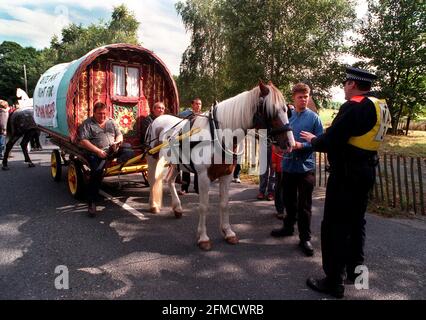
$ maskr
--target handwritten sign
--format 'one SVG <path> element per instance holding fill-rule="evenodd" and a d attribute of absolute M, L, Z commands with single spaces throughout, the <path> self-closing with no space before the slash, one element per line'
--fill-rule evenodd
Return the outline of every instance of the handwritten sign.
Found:
<path fill-rule="evenodd" d="M 34 105 L 34 118 L 37 124 L 48 127 L 57 127 L 57 107 L 56 105 L 58 88 L 61 81 L 70 64 L 71 63 L 64 63 L 55 66 L 46 71 L 41 77 L 38 82 L 33 95 Z"/>

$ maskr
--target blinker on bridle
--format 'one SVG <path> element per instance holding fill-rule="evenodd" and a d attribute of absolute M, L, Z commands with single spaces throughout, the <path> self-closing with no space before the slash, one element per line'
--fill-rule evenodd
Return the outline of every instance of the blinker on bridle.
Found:
<path fill-rule="evenodd" d="M 255 127 L 259 129 L 267 129 L 268 134 L 268 138 L 273 143 L 277 142 L 271 138 L 284 132 L 293 131 L 289 123 L 285 124 L 283 127 L 270 129 L 268 129 L 272 127 L 271 123 L 272 119 L 267 115 L 266 110 L 265 100 L 261 97 L 253 120 Z M 291 116 L 291 110 L 287 109 L 287 114 Z"/>

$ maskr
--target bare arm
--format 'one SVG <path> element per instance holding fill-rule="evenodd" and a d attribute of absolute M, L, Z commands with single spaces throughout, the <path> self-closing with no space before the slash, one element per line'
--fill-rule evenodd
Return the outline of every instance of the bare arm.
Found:
<path fill-rule="evenodd" d="M 295 147 L 294 145 L 293 150 L 298 150 L 303 148 L 303 144 L 299 142 L 295 141 Z"/>

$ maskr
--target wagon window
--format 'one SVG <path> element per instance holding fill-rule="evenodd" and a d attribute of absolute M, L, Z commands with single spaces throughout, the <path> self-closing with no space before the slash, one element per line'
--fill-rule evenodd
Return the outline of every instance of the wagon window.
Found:
<path fill-rule="evenodd" d="M 125 94 L 125 68 L 122 66 L 113 65 L 113 69 L 114 89 L 114 90 L 113 94 L 119 96 L 124 96 Z"/>
<path fill-rule="evenodd" d="M 128 67 L 127 72 L 127 96 L 134 97 L 140 96 L 139 95 L 139 69 L 137 68 L 132 67 Z"/>

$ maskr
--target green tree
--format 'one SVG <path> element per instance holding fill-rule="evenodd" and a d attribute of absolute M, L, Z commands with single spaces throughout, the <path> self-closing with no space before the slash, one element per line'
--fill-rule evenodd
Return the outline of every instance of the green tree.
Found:
<path fill-rule="evenodd" d="M 54 59 L 54 64 L 71 61 L 79 58 L 93 49 L 107 44 L 116 43 L 125 43 L 138 44 L 137 30 L 140 24 L 135 17 L 134 13 L 130 12 L 125 5 L 114 7 L 110 21 L 104 22 L 101 20 L 96 24 L 91 24 L 87 27 L 83 27 L 82 25 L 72 24 L 62 29 L 61 40 L 56 36 L 52 37 L 50 47 L 44 53 L 46 59 Z"/>
<path fill-rule="evenodd" d="M 181 16 L 186 29 L 191 32 L 191 44 L 183 53 L 179 77 L 177 83 L 180 94 L 180 99 L 183 105 L 188 105 L 193 98 L 198 96 L 202 96 L 205 106 L 211 104 L 221 96 L 223 76 L 223 70 L 221 67 L 224 57 L 224 42 L 222 25 L 219 12 L 220 7 L 218 5 L 220 1 L 214 0 L 201 0 L 180 2 L 176 3 L 176 9 Z"/>
<path fill-rule="evenodd" d="M 177 3 L 176 8 L 182 19 L 187 30 L 191 32 L 191 43 L 183 56 L 179 81 L 181 92 L 195 92 L 210 103 L 215 100 L 221 100 L 253 86 L 259 78 L 272 81 L 286 91 L 292 83 L 303 80 L 309 83 L 315 90 L 316 94 L 323 96 L 328 94 L 327 89 L 334 84 L 339 70 L 337 58 L 343 47 L 343 33 L 350 29 L 354 20 L 353 1 L 341 0 L 308 0 L 304 1 L 290 0 L 189 0 Z"/>
<path fill-rule="evenodd" d="M 378 86 L 381 92 L 386 99 L 392 115 L 392 122 L 393 132 L 396 133 L 398 123 L 403 115 L 408 115 L 409 119 L 416 115 L 426 103 L 425 73 L 426 69 L 426 3 L 422 1 L 402 0 L 368 0 L 369 12 L 366 19 L 362 22 L 358 31 L 362 37 L 357 41 L 353 53 L 366 61 L 361 65 L 376 69 L 379 77 Z"/>
<path fill-rule="evenodd" d="M 0 44 L 0 97 L 7 100 L 12 103 L 16 101 L 16 89 L 19 88 L 25 90 L 24 64 L 26 69 L 28 91 L 27 94 L 31 97 L 36 84 L 40 76 L 44 71 L 44 66 L 41 62 L 41 53 L 34 48 L 30 47 L 24 48 L 17 43 L 9 41 L 5 41 Z"/>
<path fill-rule="evenodd" d="M 31 47 L 23 48 L 18 44 L 14 42 L 4 41 L 0 46 L 0 97 L 7 99 L 11 102 L 17 99 L 15 96 L 17 87 L 25 89 L 23 65 L 25 64 L 27 73 L 28 93 L 31 96 L 38 80 L 42 73 L 52 66 L 59 63 L 72 61 L 81 57 L 94 48 L 111 43 L 117 43 L 121 42 L 125 43 L 138 44 L 137 35 L 139 24 L 133 13 L 129 11 L 125 5 L 121 5 L 114 8 L 111 16 L 111 20 L 106 22 L 100 21 L 96 24 L 92 24 L 87 27 L 81 25 L 71 24 L 63 29 L 61 35 L 61 39 L 56 35 L 52 37 L 49 48 L 46 48 L 40 51 Z"/>

